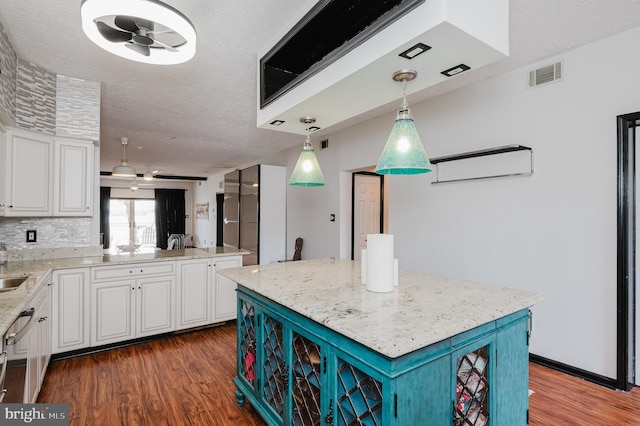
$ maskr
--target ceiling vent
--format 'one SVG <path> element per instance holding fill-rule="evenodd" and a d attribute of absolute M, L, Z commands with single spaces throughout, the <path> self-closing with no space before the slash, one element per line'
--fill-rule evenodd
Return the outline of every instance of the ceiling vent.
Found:
<path fill-rule="evenodd" d="M 561 80 L 562 76 L 562 62 L 557 62 L 534 70 L 529 73 L 529 87 L 533 87 L 541 85 L 550 83 L 556 81 Z"/>

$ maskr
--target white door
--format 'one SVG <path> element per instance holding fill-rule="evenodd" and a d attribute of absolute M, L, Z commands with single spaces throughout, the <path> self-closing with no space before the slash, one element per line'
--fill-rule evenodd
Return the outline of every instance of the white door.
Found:
<path fill-rule="evenodd" d="M 92 216 L 92 211 L 93 161 L 94 148 L 92 142 L 83 142 L 55 139 L 54 182 L 54 216 Z"/>
<path fill-rule="evenodd" d="M 382 232 L 381 219 L 381 192 L 382 178 L 377 175 L 355 174 L 354 179 L 354 186 L 353 215 L 354 219 L 353 228 L 354 260 L 360 260 L 361 254 L 361 250 L 366 247 L 366 238 L 367 234 L 374 234 Z"/>
<path fill-rule="evenodd" d="M 89 268 L 84 268 L 65 270 L 57 270 L 53 272 L 52 313 L 54 327 L 52 331 L 53 347 L 53 353 L 59 353 L 89 347 L 90 342 L 89 321 L 90 300 L 89 289 Z"/>
<path fill-rule="evenodd" d="M 137 290 L 137 319 L 136 324 L 137 330 L 136 337 L 142 337 L 175 330 L 174 324 L 173 311 L 173 300 L 175 281 L 175 276 L 162 276 L 164 277 L 140 279 L 136 280 Z"/>
<path fill-rule="evenodd" d="M 215 306 L 214 317 L 216 321 L 222 321 L 234 319 L 237 315 L 236 283 L 228 278 L 217 274 L 217 271 L 227 268 L 239 267 L 243 265 L 240 257 L 235 257 L 230 259 L 214 259 L 214 267 L 212 272 L 215 285 L 215 300 L 212 301 L 212 306 Z"/>
<path fill-rule="evenodd" d="M 178 278 L 176 294 L 176 300 L 177 320 L 176 329 L 183 329 L 207 324 L 209 321 L 209 308 L 208 293 L 209 281 L 210 259 L 198 259 L 178 262 Z"/>
<path fill-rule="evenodd" d="M 91 322 L 92 326 L 91 345 L 96 346 L 132 339 L 135 337 L 134 321 L 134 308 L 136 280 L 123 280 L 110 283 L 91 285 Z"/>

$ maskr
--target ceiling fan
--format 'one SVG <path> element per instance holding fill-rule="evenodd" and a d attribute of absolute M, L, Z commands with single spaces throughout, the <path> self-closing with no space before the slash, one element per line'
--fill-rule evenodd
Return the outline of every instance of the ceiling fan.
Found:
<path fill-rule="evenodd" d="M 96 20 L 96 25 L 101 35 L 107 40 L 114 43 L 124 43 L 124 46 L 144 56 L 150 56 L 152 49 L 165 49 L 172 52 L 178 52 L 176 48 L 186 43 L 186 40 L 173 30 L 162 25 L 149 20 L 130 16 L 116 15 L 113 20 L 114 27 L 101 20 Z M 158 37 L 162 33 L 166 42 L 161 41 Z"/>
<path fill-rule="evenodd" d="M 83 0 L 81 6 L 82 28 L 89 39 L 104 49 L 119 56 L 136 61 L 155 64 L 175 64 L 187 61 L 194 56 L 196 47 L 196 33 L 192 23 L 181 13 L 172 7 L 157 0 Z"/>

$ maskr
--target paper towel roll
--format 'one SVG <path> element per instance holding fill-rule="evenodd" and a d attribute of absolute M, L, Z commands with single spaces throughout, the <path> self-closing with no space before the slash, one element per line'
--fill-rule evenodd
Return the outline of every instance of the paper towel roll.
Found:
<path fill-rule="evenodd" d="M 361 284 L 365 285 L 366 284 L 366 280 L 367 260 L 367 249 L 362 249 L 361 252 Z"/>
<path fill-rule="evenodd" d="M 392 234 L 367 234 L 367 253 L 366 290 L 373 292 L 391 292 L 394 288 L 394 238 Z"/>

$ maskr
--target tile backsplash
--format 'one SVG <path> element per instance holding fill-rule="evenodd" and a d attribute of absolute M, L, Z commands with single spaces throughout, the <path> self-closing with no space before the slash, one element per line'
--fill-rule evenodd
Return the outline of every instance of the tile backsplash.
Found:
<path fill-rule="evenodd" d="M 83 246 L 88 246 L 91 241 L 90 233 L 91 229 L 91 217 L 71 218 L 0 218 L 0 240 L 5 242 L 8 250 L 40 248 L 53 248 Z M 26 242 L 26 235 L 28 230 L 36 230 L 36 242 Z"/>

